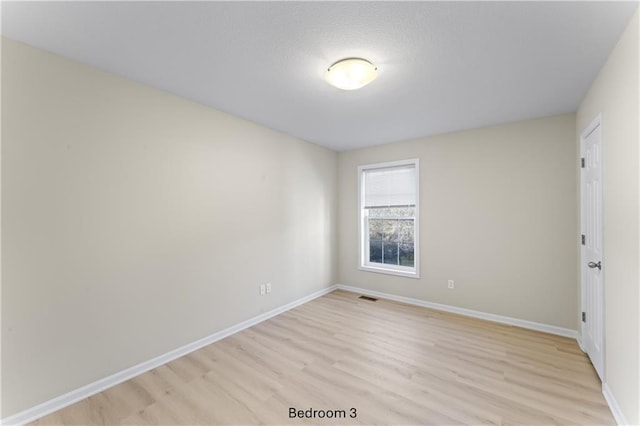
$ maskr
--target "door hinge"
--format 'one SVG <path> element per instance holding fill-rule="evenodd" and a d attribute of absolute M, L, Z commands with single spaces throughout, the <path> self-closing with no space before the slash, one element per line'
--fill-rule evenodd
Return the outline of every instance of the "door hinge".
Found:
<path fill-rule="evenodd" d="M 584 245 L 586 244 L 586 237 L 583 233 L 581 236 L 581 244 Z"/>
<path fill-rule="evenodd" d="M 585 168 L 585 158 L 581 158 L 581 168 Z"/>
<path fill-rule="evenodd" d="M 582 312 L 582 322 L 586 322 L 586 312 Z"/>

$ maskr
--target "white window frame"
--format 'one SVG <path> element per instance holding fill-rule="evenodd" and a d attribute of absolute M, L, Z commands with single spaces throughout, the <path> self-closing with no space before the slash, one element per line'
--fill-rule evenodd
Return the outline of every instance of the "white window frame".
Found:
<path fill-rule="evenodd" d="M 419 271 L 420 260 L 419 255 L 419 184 L 420 180 L 419 165 L 418 158 L 405 160 L 372 164 L 358 166 L 358 270 L 380 273 L 412 278 L 420 278 Z M 363 177 L 365 171 L 376 169 L 398 167 L 401 166 L 414 166 L 416 173 L 416 192 L 414 226 L 414 268 L 398 265 L 390 265 L 378 266 L 382 264 L 369 262 L 368 230 L 368 222 L 366 216 Z"/>

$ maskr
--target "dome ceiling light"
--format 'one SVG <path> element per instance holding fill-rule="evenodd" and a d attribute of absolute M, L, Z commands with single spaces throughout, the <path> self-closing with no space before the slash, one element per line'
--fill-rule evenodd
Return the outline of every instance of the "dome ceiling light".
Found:
<path fill-rule="evenodd" d="M 359 58 L 348 58 L 337 61 L 329 67 L 326 73 L 325 78 L 328 83 L 338 88 L 345 90 L 354 90 L 363 87 L 373 81 L 377 75 L 377 67 L 367 60 Z"/>

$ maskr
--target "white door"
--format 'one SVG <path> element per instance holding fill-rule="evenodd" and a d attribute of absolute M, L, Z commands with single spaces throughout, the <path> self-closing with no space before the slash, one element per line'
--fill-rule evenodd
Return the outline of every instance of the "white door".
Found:
<path fill-rule="evenodd" d="M 582 165 L 581 182 L 581 193 L 582 197 L 581 208 L 582 249 L 581 253 L 582 289 L 582 333 L 583 345 L 602 381 L 604 381 L 604 330 L 603 231 L 603 174 L 601 128 L 599 116 L 583 132 L 581 138 Z"/>

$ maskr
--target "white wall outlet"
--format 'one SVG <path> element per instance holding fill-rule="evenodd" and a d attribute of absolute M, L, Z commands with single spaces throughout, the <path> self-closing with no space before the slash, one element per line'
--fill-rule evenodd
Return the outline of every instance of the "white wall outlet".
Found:
<path fill-rule="evenodd" d="M 260 295 L 264 295 L 266 291 L 265 285 L 263 284 L 262 283 L 259 287 Z"/>
<path fill-rule="evenodd" d="M 450 289 L 454 289 L 454 280 L 448 280 L 448 288 Z"/>
<path fill-rule="evenodd" d="M 271 283 L 266 283 L 266 293 L 271 293 L 272 287 Z"/>

